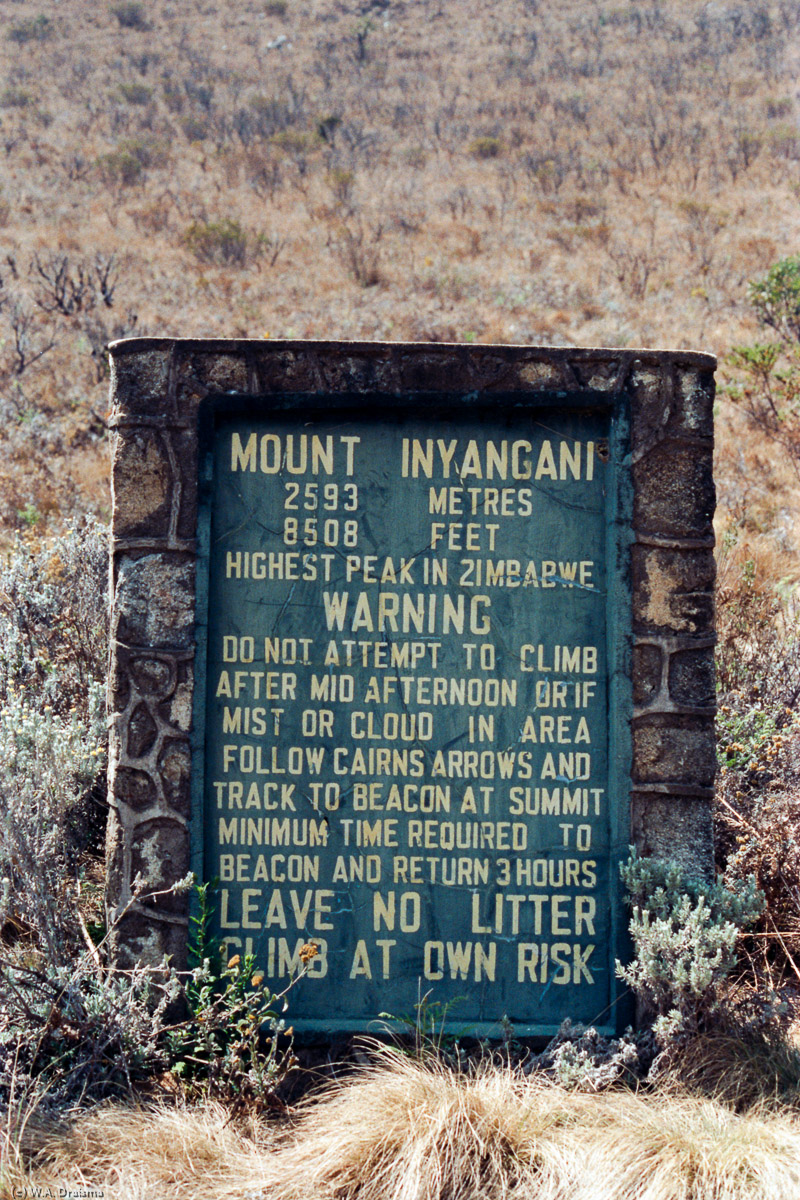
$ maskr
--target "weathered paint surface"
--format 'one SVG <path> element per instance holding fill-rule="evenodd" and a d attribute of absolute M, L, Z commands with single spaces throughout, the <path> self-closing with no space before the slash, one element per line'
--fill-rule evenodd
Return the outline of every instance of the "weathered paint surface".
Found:
<path fill-rule="evenodd" d="M 612 952 L 620 916 L 611 843 L 621 797 L 609 777 L 609 608 L 625 591 L 607 585 L 608 549 L 618 501 L 609 462 L 610 413 L 552 408 L 514 416 L 499 410 L 432 419 L 260 417 L 254 412 L 216 422 L 213 440 L 213 480 L 209 493 L 208 615 L 203 844 L 205 878 L 219 878 L 219 935 L 229 953 L 253 952 L 276 991 L 296 972 L 303 943 L 316 941 L 320 952 L 291 999 L 294 1025 L 367 1027 L 382 1012 L 409 1013 L 422 992 L 451 1007 L 455 1022 L 486 1027 L 507 1016 L 519 1030 L 550 1029 L 568 1012 L 583 1020 L 601 1020 L 614 996 Z"/>

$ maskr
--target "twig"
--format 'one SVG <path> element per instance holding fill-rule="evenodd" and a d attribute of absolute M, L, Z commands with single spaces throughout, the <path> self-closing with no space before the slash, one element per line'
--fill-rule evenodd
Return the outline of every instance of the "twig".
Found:
<path fill-rule="evenodd" d="M 782 936 L 775 926 L 774 921 L 770 914 L 769 919 L 772 924 L 776 934 L 779 939 L 787 959 L 793 969 L 795 974 L 800 982 L 800 970 L 794 960 Z"/>
<path fill-rule="evenodd" d="M 103 964 L 98 950 L 90 935 L 83 916 L 77 903 L 75 909 L 76 918 L 83 938 L 86 943 L 87 949 L 99 972 L 103 972 Z M 77 896 L 80 897 L 80 882 L 76 878 Z"/>

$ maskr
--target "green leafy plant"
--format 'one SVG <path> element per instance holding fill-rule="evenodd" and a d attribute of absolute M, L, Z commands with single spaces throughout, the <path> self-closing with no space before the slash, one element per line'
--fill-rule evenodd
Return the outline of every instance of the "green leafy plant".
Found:
<path fill-rule="evenodd" d="M 457 996 L 445 1001 L 430 1000 L 431 993 L 427 992 L 413 1005 L 413 1012 L 399 1015 L 383 1012 L 379 1013 L 380 1019 L 391 1023 L 392 1032 L 399 1031 L 410 1043 L 408 1052 L 417 1057 L 435 1057 L 452 1066 L 459 1065 L 464 1057 L 460 1039 L 469 1035 L 469 1028 L 465 1027 L 454 1034 L 446 1031 L 452 1010 L 464 1001 L 465 997 Z"/>
<path fill-rule="evenodd" d="M 617 961 L 616 973 L 656 1015 L 654 1030 L 659 1043 L 666 1044 L 678 1035 L 699 1033 L 720 1004 L 720 985 L 736 962 L 736 943 L 741 930 L 752 924 L 763 910 L 764 898 L 751 877 L 734 890 L 689 877 L 678 864 L 653 858 L 640 858 L 632 846 L 630 856 L 619 870 L 628 892 L 631 910 L 630 931 L 636 954 L 628 966 Z"/>
<path fill-rule="evenodd" d="M 281 1015 L 287 1011 L 287 996 L 319 952 L 313 940 L 298 951 L 303 966 L 280 994 L 264 986 L 264 977 L 253 955 L 234 955 L 224 963 L 212 934 L 216 880 L 194 886 L 198 912 L 191 917 L 189 959 L 192 970 L 184 992 L 189 1018 L 169 1031 L 168 1042 L 172 1072 L 193 1091 L 239 1105 L 263 1107 L 275 1102 L 277 1087 L 296 1064 L 292 1043 L 292 1032 Z"/>
<path fill-rule="evenodd" d="M 773 440 L 781 444 L 795 462 L 800 461 L 800 347 L 779 342 L 734 346 L 728 361 L 741 372 L 742 381 L 727 389 L 727 393 L 733 402 L 742 406 L 752 422 Z"/>
<path fill-rule="evenodd" d="M 783 338 L 790 341 L 800 340 L 800 256 L 791 256 L 780 260 L 772 266 L 764 277 L 751 283 L 748 290 L 749 298 L 762 324 L 773 329 Z"/>

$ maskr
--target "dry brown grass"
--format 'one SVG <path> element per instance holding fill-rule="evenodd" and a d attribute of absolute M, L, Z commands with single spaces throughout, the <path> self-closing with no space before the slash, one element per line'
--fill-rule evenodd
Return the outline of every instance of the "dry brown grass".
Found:
<path fill-rule="evenodd" d="M 58 1188 L 94 1187 L 104 1189 L 109 1200 L 201 1200 L 222 1200 L 231 1196 L 241 1200 L 246 1190 L 255 1187 L 263 1177 L 264 1161 L 275 1141 L 275 1133 L 254 1121 L 246 1128 L 233 1126 L 225 1109 L 210 1102 L 193 1109 L 174 1108 L 134 1109 L 106 1106 L 62 1124 L 28 1123 L 16 1162 L 10 1157 L 6 1174 L 0 1174 L 0 1188 L 47 1186 Z"/>
<path fill-rule="evenodd" d="M 571 1092 L 488 1065 L 471 1077 L 456 1077 L 445 1068 L 391 1055 L 380 1065 L 307 1104 L 293 1131 L 276 1134 L 262 1125 L 245 1131 L 232 1128 L 219 1108 L 136 1111 L 105 1108 L 77 1119 L 68 1134 L 27 1131 L 27 1152 L 34 1165 L 6 1177 L 10 1184 L 100 1187 L 116 1200 L 155 1200 L 167 1195 L 186 1200 L 240 1200 L 251 1193 L 269 1200 L 643 1200 L 796 1200 L 800 1195 L 800 1126 L 796 1116 L 756 1110 L 742 1116 L 711 1100 L 618 1093 L 599 1096 Z"/>
<path fill-rule="evenodd" d="M 360 10 L 328 0 L 154 1 L 130 24 L 109 3 L 88 12 L 82 0 L 19 0 L 0 14 L 3 183 L 0 198 L 0 273 L 10 298 L 0 322 L 10 321 L 12 299 L 32 314 L 31 349 L 56 341 L 51 351 L 17 377 L 10 326 L 0 332 L 0 374 L 5 465 L 0 475 L 0 520 L 10 524 L 66 513 L 77 503 L 103 507 L 103 339 L 128 331 L 181 335 L 373 338 L 578 344 L 700 346 L 721 353 L 756 334 L 745 283 L 797 245 L 800 223 L 796 194 L 800 148 L 793 86 L 798 15 L 789 0 L 762 0 L 746 5 L 699 5 L 693 0 L 646 0 L 629 5 L 581 0 L 552 4 L 515 0 L 408 0 Z M 117 255 L 118 279 L 111 304 L 86 302 L 68 313 L 37 308 L 43 285 L 34 262 L 66 254 L 72 272 L 89 269 L 97 253 Z M 245 256 L 193 253 L 189 229 L 238 222 L 249 249 Z"/>

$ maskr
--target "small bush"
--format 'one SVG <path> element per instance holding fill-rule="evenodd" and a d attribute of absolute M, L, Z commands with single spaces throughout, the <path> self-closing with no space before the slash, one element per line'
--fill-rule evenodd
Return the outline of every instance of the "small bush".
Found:
<path fill-rule="evenodd" d="M 263 249 L 264 241 L 263 237 L 250 235 L 238 221 L 228 218 L 217 221 L 194 221 L 183 236 L 183 243 L 200 262 L 226 266 L 244 267 L 250 259 L 257 257 Z"/>
<path fill-rule="evenodd" d="M 87 723 L 72 713 L 60 717 L 52 708 L 9 687 L 0 715 L 0 870 L 3 879 L 0 900 L 0 925 L 10 922 L 34 936 L 52 964 L 65 965 L 79 940 L 77 926 L 70 927 L 70 893 L 75 886 L 77 862 L 70 827 L 82 798 L 91 788 L 104 759 L 105 701 L 103 686 L 94 683 L 90 689 L 91 709 Z"/>
<path fill-rule="evenodd" d="M 167 1033 L 172 1073 L 184 1082 L 192 1094 L 216 1098 L 240 1106 L 246 1104 L 249 1112 L 273 1102 L 278 1086 L 295 1065 L 291 1037 L 281 1013 L 286 1011 L 288 994 L 319 952 L 316 944 L 311 942 L 300 948 L 301 969 L 279 995 L 263 987 L 263 973 L 257 970 L 253 955 L 235 955 L 224 964 L 210 935 L 213 919 L 212 888 L 208 883 L 196 887 L 198 915 L 191 918 L 193 928 L 189 946 L 190 965 L 195 964 L 185 986 L 184 996 L 189 1012 L 188 1019 Z"/>
<path fill-rule="evenodd" d="M 146 169 L 166 166 L 170 156 L 169 146 L 159 139 L 153 138 L 139 137 L 122 140 L 114 151 L 100 157 L 97 161 L 97 166 L 106 183 L 112 186 L 130 186 L 141 181 Z"/>
<path fill-rule="evenodd" d="M 675 863 L 638 857 L 633 847 L 630 858 L 620 869 L 631 907 L 630 931 L 636 955 L 629 965 L 617 964 L 617 973 L 656 1014 L 654 1033 L 663 1046 L 679 1035 L 693 1034 L 701 1030 L 720 1003 L 720 985 L 736 962 L 736 944 L 741 930 L 755 921 L 763 908 L 764 898 L 751 878 L 733 889 L 691 878 Z"/>
<path fill-rule="evenodd" d="M 752 988 L 768 994 L 786 974 L 795 977 L 800 954 L 800 724 L 800 624 L 793 596 L 780 595 L 764 566 L 751 557 L 736 560 L 738 533 L 731 529 L 723 542 L 719 565 L 717 674 L 718 680 L 718 755 L 720 766 L 716 790 L 715 839 L 718 869 L 731 886 L 754 874 L 767 900 L 752 938 L 743 938 L 743 965 Z"/>
<path fill-rule="evenodd" d="M 749 286 L 749 298 L 760 321 L 777 332 L 781 337 L 789 341 L 800 341 L 800 256 L 792 256 L 783 259 L 773 265 L 762 279 L 752 282 Z"/>
<path fill-rule="evenodd" d="M 337 203 L 345 207 L 349 207 L 355 182 L 354 172 L 336 166 L 328 173 L 327 181 Z"/>
<path fill-rule="evenodd" d="M 788 96 L 777 98 L 768 98 L 765 105 L 768 119 L 780 119 L 790 117 L 794 111 L 794 102 L 792 98 Z"/>
<path fill-rule="evenodd" d="M 109 11 L 118 20 L 120 27 L 145 31 L 150 28 L 146 15 L 147 11 L 145 5 L 134 0 L 122 0 L 122 2 L 112 5 Z"/>
<path fill-rule="evenodd" d="M 88 952 L 67 966 L 46 961 L 37 966 L 6 960 L 0 963 L 0 1007 L 8 1024 L 0 1033 L 0 1097 L 5 1104 L 19 1104 L 23 1097 L 30 1109 L 54 1109 L 116 1096 L 130 1096 L 133 1084 L 168 1066 L 164 1032 L 166 1010 L 179 999 L 181 984 L 165 963 L 156 971 L 142 966 L 129 973 L 103 969 L 98 955 Z"/>
<path fill-rule="evenodd" d="M 185 94 L 182 88 L 175 82 L 171 80 L 167 80 L 164 84 L 163 89 L 163 95 L 166 106 L 171 113 L 180 113 L 183 109 L 185 101 Z"/>
<path fill-rule="evenodd" d="M 205 139 L 209 136 L 209 129 L 208 122 L 192 115 L 181 118 L 180 125 L 182 130 L 188 141 L 201 141 Z"/>
<path fill-rule="evenodd" d="M 53 22 L 46 15 L 40 14 L 35 17 L 28 18 L 14 23 L 9 27 L 7 35 L 10 40 L 20 45 L 33 41 L 43 41 L 50 37 L 53 31 Z"/>
<path fill-rule="evenodd" d="M 621 1038 L 605 1038 L 594 1029 L 566 1019 L 548 1046 L 525 1065 L 526 1074 L 543 1072 L 559 1086 L 569 1090 L 600 1091 L 622 1085 L 635 1085 L 637 1081 L 645 1078 L 654 1056 L 653 1038 L 649 1030 L 635 1036 L 629 1027 Z"/>
<path fill-rule="evenodd" d="M 468 147 L 468 153 L 473 157 L 481 160 L 485 160 L 499 157 L 503 150 L 503 143 L 498 137 L 488 136 L 483 136 L 473 140 Z"/>
<path fill-rule="evenodd" d="M 104 180 L 108 185 L 131 186 L 139 181 L 144 171 L 141 161 L 128 151 L 120 149 L 101 156 L 97 161 L 97 165 Z"/>
<path fill-rule="evenodd" d="M 343 264 L 348 268 L 356 282 L 363 288 L 373 287 L 381 283 L 383 278 L 380 267 L 381 257 L 380 243 L 383 233 L 383 226 L 364 219 L 351 213 L 347 213 L 342 216 L 339 232 L 339 238 L 334 245 Z"/>
<path fill-rule="evenodd" d="M 122 99 L 127 103 L 140 106 L 147 105 L 151 100 L 153 95 L 153 91 L 150 87 L 138 82 L 133 82 L 120 85 L 119 89 L 119 93 Z"/>
<path fill-rule="evenodd" d="M 31 105 L 34 101 L 34 97 L 31 93 L 20 88 L 10 87 L 4 90 L 0 95 L 0 107 L 7 108 L 25 108 Z"/>
<path fill-rule="evenodd" d="M 203 82 L 198 82 L 192 79 L 188 79 L 184 81 L 184 89 L 187 96 L 191 102 L 195 104 L 206 112 L 210 111 L 212 105 L 214 94 L 214 87 L 211 83 Z"/>
<path fill-rule="evenodd" d="M 106 529 L 98 522 L 87 518 L 59 535 L 42 542 L 32 536 L 18 537 L 0 568 L 0 701 L 13 691 L 32 701 L 38 696 L 60 716 L 75 711 L 81 720 L 88 721 L 91 705 L 90 690 L 93 685 L 105 681 L 107 664 L 108 586 L 108 545 Z"/>
<path fill-rule="evenodd" d="M 0 874 L 15 878 L 8 864 L 37 857 L 43 840 L 51 836 L 63 839 L 52 863 L 45 860 L 44 873 L 55 872 L 49 882 L 61 897 L 74 885 L 76 857 L 87 846 L 101 852 L 105 822 L 105 789 L 100 779 L 93 783 L 105 756 L 106 735 L 101 695 L 106 679 L 108 552 L 106 531 L 97 523 L 85 520 L 63 534 L 40 543 L 32 534 L 17 538 L 0 573 L 0 708 L 4 715 L 3 767 L 0 771 L 0 817 L 5 812 L 10 822 L 0 835 L 0 857 L 6 865 Z M 40 827 L 37 816 L 46 810 L 53 831 Z M 45 906 L 42 922 L 54 920 L 52 910 Z M 37 925 L 30 912 L 24 921 Z M 39 885 L 31 883 L 31 896 Z"/>
<path fill-rule="evenodd" d="M 205 935 L 196 948 L 206 955 L 191 975 L 178 976 L 166 963 L 125 972 L 106 963 L 101 922 L 87 922 L 81 884 L 87 862 L 87 803 L 98 787 L 106 754 L 105 688 L 106 681 L 108 547 L 105 529 L 90 520 L 46 541 L 20 535 L 0 568 L 0 1046 L 0 1103 L 63 1106 L 128 1093 L 135 1081 L 190 1061 L 194 1089 L 257 1100 L 272 1094 L 293 1061 L 276 1006 L 285 1000 L 262 991 L 252 960 L 215 970 L 207 936 L 211 915 L 208 904 L 197 923 Z M 181 1006 L 192 1018 L 182 1025 L 166 1024 Z M 138 882 L 132 903 L 146 903 L 143 883 Z M 95 821 L 95 851 L 102 837 L 102 822 Z M 310 961 L 316 951 L 310 945 L 303 961 Z M 188 878 L 172 890 L 190 887 Z M 261 1026 L 269 1019 L 271 1037 Z"/>
<path fill-rule="evenodd" d="M 288 154 L 299 155 L 309 152 L 321 143 L 318 136 L 307 132 L 289 129 L 274 134 L 269 140 L 271 144 Z"/>

